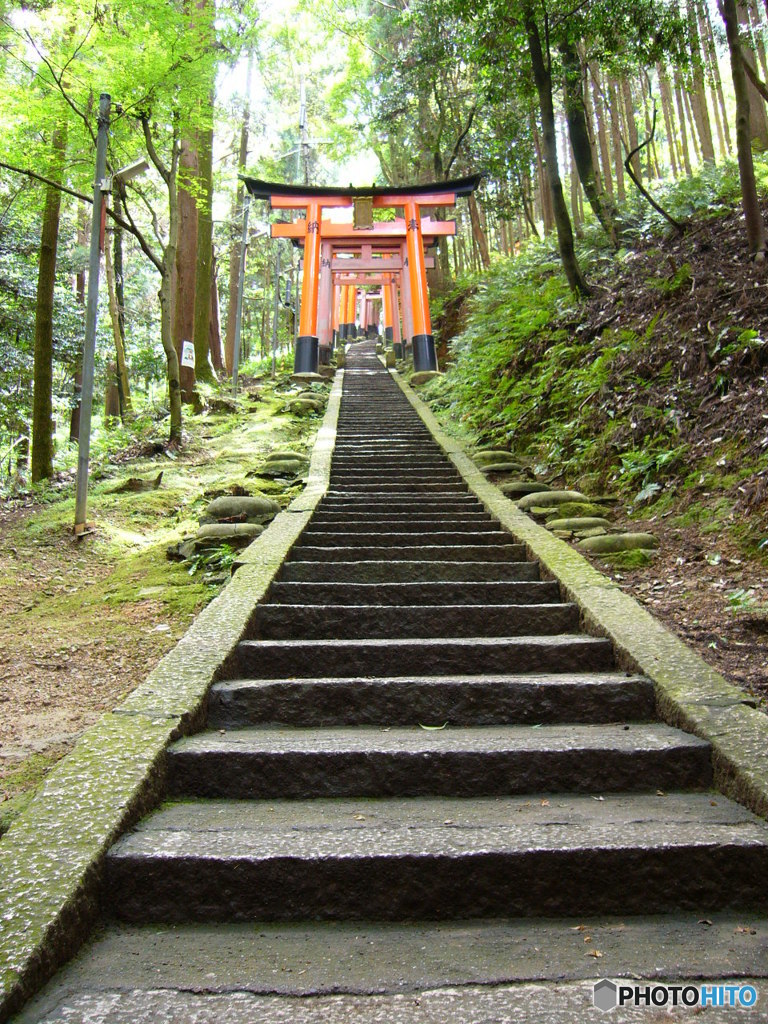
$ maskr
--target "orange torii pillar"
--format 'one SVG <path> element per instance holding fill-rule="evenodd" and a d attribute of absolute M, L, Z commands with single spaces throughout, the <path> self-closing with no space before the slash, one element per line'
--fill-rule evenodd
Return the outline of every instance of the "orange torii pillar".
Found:
<path fill-rule="evenodd" d="M 332 295 L 333 291 L 332 272 L 332 248 L 330 242 L 322 242 L 321 249 L 319 292 L 317 320 L 317 328 L 319 347 L 319 364 L 329 365 L 332 348 Z"/>
<path fill-rule="evenodd" d="M 353 340 L 357 337 L 356 320 L 357 298 L 357 288 L 353 285 L 348 286 L 346 315 L 347 337 L 348 340 Z"/>
<path fill-rule="evenodd" d="M 392 311 L 392 343 L 396 358 L 399 351 L 402 357 L 402 338 L 400 318 L 400 305 L 398 297 L 398 285 L 394 279 L 388 289 L 391 295 Z"/>
<path fill-rule="evenodd" d="M 393 307 L 392 280 L 390 275 L 387 275 L 387 281 L 382 285 L 384 320 L 384 337 L 385 345 L 393 343 Z"/>
<path fill-rule="evenodd" d="M 340 322 L 340 304 L 342 291 L 342 287 L 338 284 L 334 282 L 333 289 L 333 297 L 332 330 L 331 347 L 333 351 L 339 338 Z"/>
<path fill-rule="evenodd" d="M 414 371 L 437 371 L 437 361 L 430 317 L 424 248 L 421 227 L 421 214 L 417 201 L 410 199 L 405 203 L 406 239 L 411 306 L 413 320 L 411 341 L 413 348 Z"/>
<path fill-rule="evenodd" d="M 401 307 L 403 323 L 403 334 L 400 354 L 397 358 L 406 358 L 408 354 L 408 348 L 413 335 L 413 323 L 409 267 L 410 263 L 406 246 L 404 243 L 401 248 L 403 269 L 401 277 Z"/>
<path fill-rule="evenodd" d="M 306 208 L 306 230 L 304 246 L 304 261 L 299 330 L 296 346 L 294 365 L 294 373 L 316 373 L 319 361 L 318 310 L 318 301 L 321 252 L 321 234 L 320 230 L 321 206 L 318 200 L 308 200 Z"/>

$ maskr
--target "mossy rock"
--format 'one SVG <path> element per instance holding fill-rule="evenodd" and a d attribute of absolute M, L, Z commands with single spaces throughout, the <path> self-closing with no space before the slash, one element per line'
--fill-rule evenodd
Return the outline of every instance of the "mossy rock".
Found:
<path fill-rule="evenodd" d="M 602 560 L 615 568 L 629 570 L 633 569 L 644 568 L 651 564 L 655 553 L 652 549 L 642 548 L 636 548 L 631 550 L 620 552 L 613 554 L 603 554 Z"/>
<path fill-rule="evenodd" d="M 228 522 L 264 523 L 270 521 L 280 510 L 280 506 L 273 500 L 263 495 L 239 496 L 230 495 L 217 498 L 209 504 L 200 520 L 201 524 Z"/>
<path fill-rule="evenodd" d="M 314 398 L 297 398 L 290 400 L 286 403 L 286 409 L 291 415 L 305 416 L 321 412 L 323 408 L 323 403 Z"/>
<path fill-rule="evenodd" d="M 387 368 L 394 368 L 396 365 L 396 358 L 393 350 L 387 350 L 385 357 L 385 363 Z"/>
<path fill-rule="evenodd" d="M 585 539 L 593 537 L 598 537 L 608 535 L 609 530 L 601 526 L 589 528 L 577 529 L 573 531 L 574 536 L 579 539 Z"/>
<path fill-rule="evenodd" d="M 606 509 L 602 506 L 586 501 L 582 502 L 565 502 L 560 505 L 546 509 L 546 514 L 553 518 L 604 518 Z"/>
<path fill-rule="evenodd" d="M 500 488 L 504 494 L 514 500 L 530 494 L 538 493 L 542 493 L 550 491 L 550 487 L 546 484 L 529 481 L 517 480 L 503 483 Z"/>
<path fill-rule="evenodd" d="M 596 528 L 610 529 L 612 525 L 609 520 L 599 517 L 580 517 L 562 518 L 558 516 L 557 518 L 547 519 L 546 526 L 550 531 L 563 530 L 574 532 Z"/>
<path fill-rule="evenodd" d="M 496 462 L 479 467 L 484 474 L 489 475 L 507 473 L 521 473 L 522 467 L 519 463 L 511 462 Z"/>
<path fill-rule="evenodd" d="M 626 533 L 624 534 L 615 534 L 586 538 L 579 543 L 579 548 L 596 554 L 611 554 L 638 549 L 653 549 L 657 547 L 659 542 L 653 535 L 646 533 Z"/>
<path fill-rule="evenodd" d="M 226 543 L 236 547 L 245 547 L 263 532 L 264 526 L 254 523 L 215 523 L 201 526 L 194 538 L 195 549 L 213 547 Z"/>
<path fill-rule="evenodd" d="M 532 493 L 517 500 L 517 506 L 525 512 L 534 507 L 541 508 L 547 508 L 555 506 L 560 506 L 568 502 L 588 502 L 588 498 L 580 492 L 567 490 L 549 490 L 551 491 Z"/>
<path fill-rule="evenodd" d="M 496 462 L 511 462 L 516 463 L 517 461 L 513 454 L 505 450 L 488 449 L 478 451 L 472 456 L 473 460 L 478 466 L 489 465 Z"/>
<path fill-rule="evenodd" d="M 417 371 L 410 376 L 409 382 L 412 386 L 417 387 L 441 375 L 438 371 Z"/>
<path fill-rule="evenodd" d="M 327 396 L 323 391 L 301 391 L 297 397 L 297 400 L 308 400 L 325 403 Z"/>
<path fill-rule="evenodd" d="M 291 380 L 297 383 L 304 384 L 309 384 L 323 381 L 324 379 L 320 373 L 304 372 L 306 373 L 295 373 L 291 375 Z"/>
<path fill-rule="evenodd" d="M 321 364 L 318 368 L 318 372 L 321 377 L 326 381 L 333 378 L 335 374 L 335 367 L 328 365 L 323 365 Z"/>
<path fill-rule="evenodd" d="M 265 460 L 266 464 L 278 461 L 294 461 L 308 464 L 308 456 L 289 449 L 279 449 L 270 453 Z"/>
<path fill-rule="evenodd" d="M 260 476 L 269 478 L 282 477 L 294 477 L 299 475 L 306 470 L 307 466 L 306 462 L 293 459 L 285 459 L 283 460 L 273 460 L 268 462 L 258 471 Z"/>

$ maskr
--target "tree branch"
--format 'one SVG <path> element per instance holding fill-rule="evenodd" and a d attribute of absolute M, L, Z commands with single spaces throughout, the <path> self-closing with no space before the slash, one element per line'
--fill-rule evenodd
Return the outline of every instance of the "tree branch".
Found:
<path fill-rule="evenodd" d="M 169 182 L 170 173 L 167 167 L 157 151 L 151 132 L 149 124 L 149 119 L 147 113 L 141 113 L 139 117 L 144 136 L 148 154 L 153 164 L 167 186 Z"/>
<path fill-rule="evenodd" d="M 654 138 L 657 118 L 657 108 L 654 100 L 652 128 L 650 135 L 637 146 L 629 152 L 624 162 L 625 169 L 636 187 L 651 206 L 682 234 L 684 230 L 683 224 L 674 218 L 658 204 L 642 184 L 635 174 L 631 164 L 632 158 L 652 142 Z"/>
<path fill-rule="evenodd" d="M 466 126 L 458 137 L 454 146 L 449 160 L 444 172 L 447 179 L 449 173 L 454 162 L 458 155 L 459 149 L 471 128 L 477 108 L 477 103 L 470 110 Z"/>
<path fill-rule="evenodd" d="M 749 62 L 744 57 L 742 52 L 742 64 L 746 74 L 753 85 L 765 100 L 768 102 L 768 87 L 757 75 L 756 71 Z"/>

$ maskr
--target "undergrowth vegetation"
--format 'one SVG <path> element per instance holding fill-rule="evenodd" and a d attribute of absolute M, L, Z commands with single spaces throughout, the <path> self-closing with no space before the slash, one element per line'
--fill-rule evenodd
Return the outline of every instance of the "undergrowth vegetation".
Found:
<path fill-rule="evenodd" d="M 616 492 L 642 515 L 671 512 L 727 527 L 743 546 L 757 552 L 768 531 L 768 407 L 765 368 L 768 363 L 768 313 L 764 267 L 746 262 L 739 238 L 738 178 L 735 165 L 725 163 L 668 187 L 659 197 L 670 213 L 687 224 L 684 233 L 672 232 L 655 211 L 647 212 L 638 203 L 624 211 L 625 247 L 614 253 L 596 227 L 587 228 L 579 243 L 589 254 L 593 297 L 580 303 L 572 296 L 560 271 L 551 239 L 531 243 L 514 259 L 501 259 L 478 280 L 463 283 L 442 304 L 464 328 L 448 341 L 448 372 L 427 385 L 424 394 L 449 427 L 474 444 L 506 447 L 515 452 L 537 476 L 597 493 Z M 757 166 L 764 193 L 768 193 L 768 161 Z"/>

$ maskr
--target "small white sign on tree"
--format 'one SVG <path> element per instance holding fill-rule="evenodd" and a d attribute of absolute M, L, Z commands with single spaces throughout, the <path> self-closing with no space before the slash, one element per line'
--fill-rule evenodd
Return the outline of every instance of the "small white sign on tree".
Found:
<path fill-rule="evenodd" d="M 195 369 L 195 353 L 194 344 L 190 341 L 182 341 L 181 366 Z"/>

